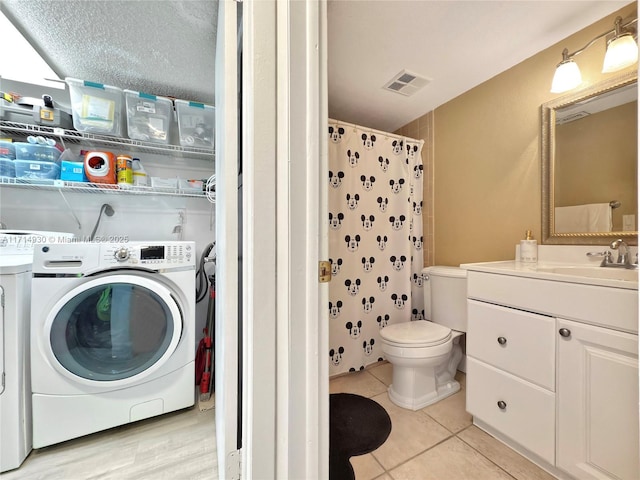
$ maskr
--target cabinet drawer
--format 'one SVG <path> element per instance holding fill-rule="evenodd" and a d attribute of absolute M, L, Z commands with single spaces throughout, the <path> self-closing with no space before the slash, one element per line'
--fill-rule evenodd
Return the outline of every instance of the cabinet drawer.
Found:
<path fill-rule="evenodd" d="M 468 358 L 467 367 L 466 406 L 468 412 L 550 463 L 554 465 L 555 457 L 555 395 L 550 392 L 472 358 Z M 497 404 L 504 401 L 503 409 Z"/>
<path fill-rule="evenodd" d="M 467 354 L 485 362 L 555 392 L 555 318 L 472 300 L 468 300 Z"/>
<path fill-rule="evenodd" d="M 619 288 L 547 280 L 510 275 L 469 271 L 467 281 L 467 296 L 474 299 L 537 312 L 555 317 L 560 317 L 638 334 L 638 291 L 633 289 Z"/>

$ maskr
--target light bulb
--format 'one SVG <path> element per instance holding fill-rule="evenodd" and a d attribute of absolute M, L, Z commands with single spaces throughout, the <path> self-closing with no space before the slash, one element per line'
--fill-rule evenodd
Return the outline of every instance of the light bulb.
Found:
<path fill-rule="evenodd" d="M 568 60 L 562 62 L 558 65 L 553 78 L 551 90 L 551 93 L 561 93 L 572 89 L 581 84 L 582 80 L 579 68 L 573 60 Z"/>
<path fill-rule="evenodd" d="M 624 34 L 610 41 L 607 48 L 603 65 L 602 73 L 610 73 L 620 70 L 636 63 L 638 59 L 638 47 L 636 42 L 631 34 Z"/>

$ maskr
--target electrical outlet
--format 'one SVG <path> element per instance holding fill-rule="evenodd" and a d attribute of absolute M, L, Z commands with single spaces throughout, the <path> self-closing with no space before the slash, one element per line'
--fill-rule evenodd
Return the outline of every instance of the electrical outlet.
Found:
<path fill-rule="evenodd" d="M 635 223 L 635 215 L 631 214 L 627 214 L 629 215 L 623 215 L 623 231 L 634 231 L 636 230 Z"/>
<path fill-rule="evenodd" d="M 179 221 L 180 225 L 185 225 L 187 222 L 187 212 L 186 208 L 182 208 L 177 210 L 178 211 Z"/>

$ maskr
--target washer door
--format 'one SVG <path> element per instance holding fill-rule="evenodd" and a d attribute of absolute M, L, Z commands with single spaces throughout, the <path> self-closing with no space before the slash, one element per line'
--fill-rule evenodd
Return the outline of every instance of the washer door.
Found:
<path fill-rule="evenodd" d="M 107 275 L 87 282 L 75 288 L 61 298 L 52 309 L 45 323 L 45 332 L 48 339 L 49 354 L 56 369 L 66 376 L 83 383 L 107 382 L 109 387 L 134 383 L 151 374 L 163 365 L 176 349 L 182 332 L 182 313 L 176 300 L 169 289 L 159 282 L 141 276 L 131 275 Z"/>

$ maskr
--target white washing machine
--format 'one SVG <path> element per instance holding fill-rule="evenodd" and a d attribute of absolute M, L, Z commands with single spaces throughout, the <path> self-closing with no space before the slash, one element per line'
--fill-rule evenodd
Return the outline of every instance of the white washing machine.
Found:
<path fill-rule="evenodd" d="M 31 311 L 31 361 L 33 425 L 33 447 L 38 448 L 194 405 L 195 399 L 195 242 L 156 242 L 130 242 L 125 244 L 85 243 L 42 245 L 34 250 Z"/>

